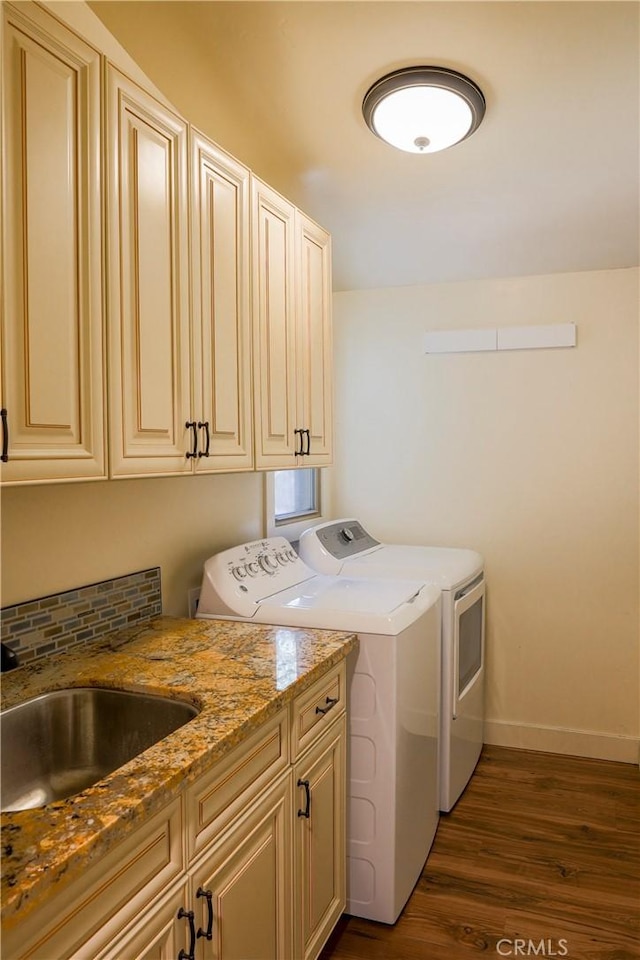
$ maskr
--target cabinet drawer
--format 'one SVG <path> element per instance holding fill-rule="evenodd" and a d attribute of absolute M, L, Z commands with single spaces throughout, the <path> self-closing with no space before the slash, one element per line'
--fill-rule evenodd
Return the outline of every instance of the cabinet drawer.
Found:
<path fill-rule="evenodd" d="M 194 784 L 187 791 L 187 855 L 189 860 L 209 843 L 214 837 L 244 806 L 289 765 L 289 740 L 288 711 L 284 709 L 243 742 Z"/>
<path fill-rule="evenodd" d="M 346 708 L 346 668 L 344 661 L 319 679 L 313 686 L 298 697 L 293 703 L 292 732 L 292 755 L 294 759 Z"/>
<path fill-rule="evenodd" d="M 52 895 L 45 905 L 12 929 L 3 931 L 2 957 L 6 960 L 61 960 L 71 957 L 81 960 L 93 960 L 102 948 L 176 878 L 184 871 L 182 836 L 182 807 L 179 798 L 152 818 L 129 838 L 118 844 L 69 885 Z"/>

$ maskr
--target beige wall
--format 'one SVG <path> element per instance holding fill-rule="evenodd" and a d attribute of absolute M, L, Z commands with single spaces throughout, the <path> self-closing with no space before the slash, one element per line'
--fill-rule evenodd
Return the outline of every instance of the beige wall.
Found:
<path fill-rule="evenodd" d="M 233 72 L 225 69 L 228 58 L 233 57 L 233 51 L 215 19 L 203 32 L 200 9 L 194 22 L 195 8 L 202 5 L 170 0 L 150 3 L 145 0 L 90 0 L 88 7 L 98 16 L 150 79 L 188 120 L 275 188 L 289 196 L 291 185 L 296 182 L 294 161 L 289 151 L 283 151 L 270 129 L 268 103 L 257 108 L 240 87 L 231 85 L 229 78 Z"/>
<path fill-rule="evenodd" d="M 474 547 L 485 555 L 488 580 L 488 741 L 637 760 L 638 712 L 638 273 L 637 269 L 341 293 L 334 296 L 337 432 L 334 502 L 336 514 L 359 516 L 384 541 Z M 577 349 L 426 356 L 421 337 L 426 330 L 569 322 L 578 324 Z"/>
<path fill-rule="evenodd" d="M 194 477 L 90 482 L 3 489 L 2 495 L 2 606 L 159 565 L 162 572 L 163 609 L 167 613 L 185 616 L 187 612 L 187 590 L 200 585 L 204 559 L 219 550 L 262 536 L 262 477 L 254 473 L 208 477 Z"/>

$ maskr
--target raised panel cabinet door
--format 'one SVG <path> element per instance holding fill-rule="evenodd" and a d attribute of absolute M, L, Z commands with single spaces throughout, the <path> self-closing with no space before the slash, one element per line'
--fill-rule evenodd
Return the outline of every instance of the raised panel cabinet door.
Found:
<path fill-rule="evenodd" d="M 346 719 L 344 714 L 324 732 L 295 765 L 294 772 L 296 819 L 294 839 L 294 889 L 296 926 L 294 934 L 294 956 L 300 960 L 314 960 L 319 954 L 346 905 L 346 775 L 345 771 Z"/>
<path fill-rule="evenodd" d="M 294 431 L 299 425 L 296 421 L 295 288 L 295 208 L 265 184 L 253 177 L 252 187 L 254 301 L 254 383 L 257 468 L 287 468 L 296 466 L 296 450 L 300 440 Z"/>
<path fill-rule="evenodd" d="M 171 475 L 191 472 L 193 435 L 190 427 L 191 394 L 188 262 L 187 124 L 109 64 L 107 69 L 108 271 L 110 458 L 111 476 Z"/>
<path fill-rule="evenodd" d="M 292 938 L 291 919 L 291 780 L 288 772 L 243 814 L 225 834 L 223 842 L 214 846 L 209 856 L 205 855 L 197 868 L 192 871 L 191 899 L 196 911 L 196 930 L 211 931 L 211 939 L 197 938 L 196 960 L 290 960 Z"/>
<path fill-rule="evenodd" d="M 333 383 L 331 284 L 331 240 L 329 234 L 301 213 L 296 212 L 296 249 L 298 257 L 298 271 L 297 360 L 299 421 L 308 432 L 305 442 L 310 454 L 303 457 L 303 466 L 322 466 L 331 464 L 333 456 L 333 401 L 332 393 Z"/>
<path fill-rule="evenodd" d="M 3 455 L 0 475 L 3 483 L 34 482 L 99 478 L 105 475 L 104 432 L 100 95 L 100 54 L 33 3 L 26 13 L 5 2 L 2 6 L 2 110 L 4 118 L 2 140 L 2 363 Z"/>
<path fill-rule="evenodd" d="M 251 382 L 250 222 L 250 171 L 224 153 L 200 133 L 191 129 L 192 282 L 192 319 L 194 334 L 194 381 L 197 386 L 193 410 L 199 425 L 200 439 L 196 470 L 200 472 L 248 470 L 253 466 L 253 420 Z"/>
<path fill-rule="evenodd" d="M 108 947 L 98 955 L 90 954 L 85 958 L 81 950 L 74 960 L 141 960 L 177 960 L 181 950 L 187 955 L 191 937 L 187 920 L 179 915 L 181 908 L 186 909 L 188 905 L 188 891 L 185 883 L 168 896 L 163 896 L 142 910 L 139 917 L 120 938 L 113 938 Z"/>

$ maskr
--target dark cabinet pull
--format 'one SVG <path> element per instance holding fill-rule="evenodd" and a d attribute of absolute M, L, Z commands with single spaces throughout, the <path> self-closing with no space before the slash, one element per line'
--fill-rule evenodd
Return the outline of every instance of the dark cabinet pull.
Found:
<path fill-rule="evenodd" d="M 329 712 L 338 702 L 338 698 L 332 698 L 327 695 L 325 702 L 326 705 L 324 707 L 316 706 L 315 714 L 325 714 Z"/>
<path fill-rule="evenodd" d="M 190 934 L 190 944 L 188 953 L 181 948 L 178 955 L 178 960 L 195 960 L 195 948 L 196 936 L 194 918 L 194 911 L 187 911 L 182 907 L 178 910 L 177 918 L 180 919 L 186 918 L 189 922 Z"/>
<path fill-rule="evenodd" d="M 300 440 L 299 447 L 296 447 L 294 454 L 296 456 L 300 456 L 304 455 L 304 439 L 303 441 L 304 430 L 300 428 L 294 429 L 294 434 L 299 437 Z"/>
<path fill-rule="evenodd" d="M 185 454 L 187 459 L 196 458 L 198 454 L 198 433 L 197 435 L 198 424 L 194 421 L 187 421 L 185 426 L 193 431 L 193 449 Z"/>
<path fill-rule="evenodd" d="M 310 433 L 309 429 L 305 429 L 303 432 L 306 436 L 307 443 L 306 448 L 303 452 L 303 455 L 310 455 L 310 449 L 311 445 L 310 438 Z"/>
<path fill-rule="evenodd" d="M 200 420 L 197 424 L 198 429 L 204 429 L 205 433 L 205 447 L 204 451 L 199 452 L 198 455 L 199 458 L 206 457 L 210 457 L 210 436 L 209 421 L 201 422 Z"/>
<path fill-rule="evenodd" d="M 310 818 L 310 805 L 311 801 L 310 788 L 310 784 L 309 780 L 298 779 L 297 784 L 298 787 L 304 787 L 306 795 L 306 802 L 304 810 L 298 810 L 298 817 Z"/>
<path fill-rule="evenodd" d="M 8 447 L 9 443 L 8 416 L 6 407 L 0 410 L 0 415 L 2 422 L 2 433 L 3 431 L 1 462 L 8 462 Z"/>
<path fill-rule="evenodd" d="M 199 938 L 203 937 L 210 941 L 212 940 L 213 918 L 213 907 L 212 902 L 213 896 L 212 891 L 203 889 L 202 887 L 199 887 L 196 893 L 196 898 L 205 897 L 207 901 L 208 913 L 208 920 L 206 933 L 200 926 L 196 935 Z"/>

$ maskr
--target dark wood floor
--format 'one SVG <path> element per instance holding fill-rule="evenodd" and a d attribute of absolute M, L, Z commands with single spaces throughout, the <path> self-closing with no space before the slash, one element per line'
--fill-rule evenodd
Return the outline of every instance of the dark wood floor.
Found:
<path fill-rule="evenodd" d="M 488 958 L 539 956 L 565 957 L 569 960 L 637 960 L 640 956 L 640 773 L 637 766 L 486 746 L 473 778 L 453 811 L 441 818 L 432 850 L 419 882 L 397 923 L 393 927 L 344 916 L 321 956 L 321 960 L 461 960 L 481 954 Z"/>

